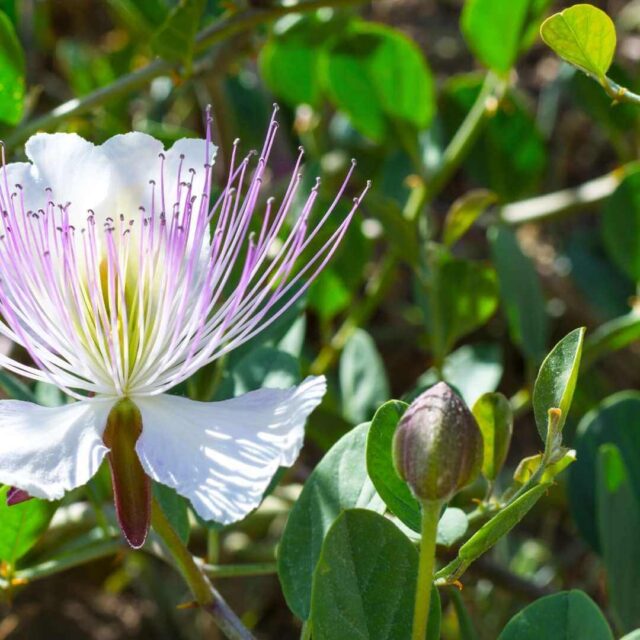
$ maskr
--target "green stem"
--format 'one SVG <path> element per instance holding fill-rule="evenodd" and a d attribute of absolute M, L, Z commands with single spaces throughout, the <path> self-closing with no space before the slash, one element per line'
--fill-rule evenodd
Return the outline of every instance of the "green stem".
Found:
<path fill-rule="evenodd" d="M 489 72 L 486 77 L 482 88 L 466 117 L 443 153 L 442 160 L 436 172 L 428 181 L 427 200 L 431 201 L 446 185 L 469 151 L 486 122 L 487 118 L 494 115 L 507 88 L 507 81 Z"/>
<path fill-rule="evenodd" d="M 621 86 L 606 76 L 599 82 L 609 97 L 613 99 L 614 103 L 626 103 L 633 104 L 640 107 L 640 96 L 626 88 Z"/>
<path fill-rule="evenodd" d="M 311 640 L 312 634 L 312 626 L 310 621 L 306 620 L 303 624 L 300 636 L 300 640 Z"/>
<path fill-rule="evenodd" d="M 168 74 L 179 67 L 178 63 L 157 59 L 144 67 L 121 77 L 117 80 L 80 98 L 75 98 L 64 103 L 45 114 L 23 124 L 14 130 L 5 141 L 6 147 L 13 147 L 21 143 L 37 131 L 51 129 L 68 118 L 88 112 L 93 108 L 143 87 L 159 76 Z M 263 8 L 250 8 L 222 18 L 196 35 L 196 53 L 204 53 L 210 46 L 238 33 L 291 13 L 303 13 L 326 7 L 338 7 L 356 4 L 364 0 L 310 0 L 296 4 Z"/>
<path fill-rule="evenodd" d="M 169 522 L 157 501 L 152 497 L 152 525 L 155 532 L 160 538 L 174 561 L 176 566 L 189 586 L 197 603 L 213 617 L 221 631 L 231 640 L 253 640 L 253 637 L 240 620 L 209 581 Z"/>
<path fill-rule="evenodd" d="M 214 566 L 218 564 L 219 560 L 219 535 L 218 531 L 214 529 L 210 529 L 207 534 L 207 566 Z M 205 574 L 212 575 L 206 570 L 205 568 Z"/>
<path fill-rule="evenodd" d="M 422 506 L 422 524 L 418 573 L 416 588 L 416 593 L 412 635 L 412 640 L 425 640 L 427 629 L 435 563 L 436 535 L 441 506 L 441 501 L 423 501 Z"/>
<path fill-rule="evenodd" d="M 272 575 L 278 572 L 276 563 L 268 563 L 256 563 L 235 565 L 205 564 L 202 569 L 207 575 L 214 578 L 254 577 L 252 576 Z"/>
<path fill-rule="evenodd" d="M 120 539 L 108 539 L 92 544 L 56 558 L 42 562 L 32 567 L 20 570 L 15 573 L 15 579 L 29 582 L 54 575 L 66 570 L 115 554 L 123 548 Z"/>

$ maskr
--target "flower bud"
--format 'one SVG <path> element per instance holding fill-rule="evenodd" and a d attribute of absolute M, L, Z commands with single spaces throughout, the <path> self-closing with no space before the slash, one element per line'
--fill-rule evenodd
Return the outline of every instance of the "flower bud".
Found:
<path fill-rule="evenodd" d="M 424 501 L 446 501 L 475 478 L 480 470 L 483 458 L 483 439 L 476 420 L 463 401 L 446 383 L 442 382 L 432 387 L 417 398 L 405 412 L 396 430 L 393 443 L 394 463 L 398 473 L 410 487 L 417 499 Z"/>

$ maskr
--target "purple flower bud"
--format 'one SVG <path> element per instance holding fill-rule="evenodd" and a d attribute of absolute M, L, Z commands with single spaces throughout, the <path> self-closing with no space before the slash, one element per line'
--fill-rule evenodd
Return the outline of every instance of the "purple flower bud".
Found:
<path fill-rule="evenodd" d="M 398 473 L 407 483 L 418 500 L 436 501 L 447 501 L 457 492 L 472 481 L 479 473 L 483 457 L 483 444 L 481 432 L 475 419 L 462 399 L 446 383 L 441 382 L 420 395 L 410 406 L 402 418 L 395 433 L 393 445 L 395 466 Z"/>

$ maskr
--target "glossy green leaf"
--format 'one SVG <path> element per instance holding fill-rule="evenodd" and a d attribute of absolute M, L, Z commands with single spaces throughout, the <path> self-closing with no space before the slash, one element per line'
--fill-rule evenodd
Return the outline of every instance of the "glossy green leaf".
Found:
<path fill-rule="evenodd" d="M 578 375 L 585 329 L 579 328 L 569 333 L 560 341 L 554 347 L 542 363 L 535 384 L 533 394 L 533 406 L 537 427 L 543 441 L 546 439 L 548 412 L 550 408 L 558 408 L 562 412 L 558 429 L 561 431 L 570 409 Z"/>
<path fill-rule="evenodd" d="M 504 371 L 502 350 L 499 345 L 488 343 L 463 345 L 447 356 L 442 369 L 442 376 L 446 382 L 457 390 L 468 406 L 473 406 L 479 397 L 485 393 L 494 391 L 498 387 Z M 416 391 L 409 394 L 408 400 L 412 400 L 420 393 L 440 380 L 438 373 L 435 369 L 430 369 L 418 378 Z"/>
<path fill-rule="evenodd" d="M 359 507 L 382 513 L 387 509 L 366 473 L 365 448 L 370 424 L 364 424 L 355 428 L 338 441 L 325 456 L 306 481 L 302 492 L 290 513 L 278 550 L 278 572 L 285 597 L 290 608 L 299 618 L 306 620 L 310 615 L 312 575 L 317 562 L 325 535 L 335 519 L 345 509 Z"/>
<path fill-rule="evenodd" d="M 616 34 L 615 27 L 611 19 L 604 11 L 590 4 L 577 4 L 549 17 L 542 25 L 540 31 L 542 40 L 562 58 L 598 79 L 603 78 L 611 65 L 616 47 Z"/>
<path fill-rule="evenodd" d="M 637 629 L 626 635 L 619 640 L 640 640 L 640 629 Z"/>
<path fill-rule="evenodd" d="M 495 515 L 487 522 L 470 538 L 459 549 L 458 556 L 465 564 L 469 564 L 485 553 L 518 524 L 549 488 L 550 484 L 541 484 L 533 487 Z"/>
<path fill-rule="evenodd" d="M 499 636 L 498 640 L 539 640 L 543 638 L 564 638 L 572 640 L 613 640 L 613 636 L 605 618 L 596 605 L 584 592 L 573 590 L 555 594 L 538 599 L 513 617 Z"/>
<path fill-rule="evenodd" d="M 365 510 L 354 509 L 346 511 L 338 517 L 326 536 L 313 580 L 312 612 L 313 636 L 315 640 L 351 640 L 355 637 L 370 640 L 410 640 L 411 634 L 415 586 L 417 575 L 418 553 L 413 545 L 392 522 L 382 516 Z M 433 618 L 439 628 L 439 598 L 435 595 L 434 604 L 438 609 Z M 432 627 L 427 634 L 428 639 L 439 637 L 439 630 Z"/>
<path fill-rule="evenodd" d="M 393 462 L 392 447 L 393 437 L 398 423 L 408 406 L 405 402 L 391 400 L 382 405 L 376 412 L 372 421 L 367 440 L 366 451 L 366 461 L 368 474 L 380 496 L 385 502 L 390 511 L 399 518 L 402 522 L 415 531 L 420 531 L 421 523 L 421 511 L 419 503 L 415 498 L 407 485 L 396 472 Z"/>
<path fill-rule="evenodd" d="M 546 353 L 549 334 L 549 323 L 546 311 L 546 301 L 542 291 L 539 277 L 531 260 L 522 251 L 515 235 L 507 226 L 492 226 L 488 233 L 494 264 L 497 270 L 501 294 L 501 303 L 505 310 L 512 339 L 522 350 L 528 360 L 536 364 L 542 361 Z"/>
<path fill-rule="evenodd" d="M 344 416 L 351 422 L 356 424 L 370 419 L 378 406 L 388 399 L 390 392 L 383 361 L 371 336 L 364 330 L 358 329 L 348 341 L 340 357 L 339 370 L 341 396 Z"/>
<path fill-rule="evenodd" d="M 160 505 L 164 513 L 183 542 L 187 545 L 190 535 L 190 529 L 188 509 L 188 501 L 177 493 L 174 489 L 159 483 L 153 482 L 152 488 L 153 495 Z"/>
<path fill-rule="evenodd" d="M 461 19 L 462 32 L 468 45 L 475 55 L 483 64 L 497 72 L 504 74 L 513 66 L 523 48 L 528 25 L 540 15 L 548 3 L 534 0 L 466 0 Z"/>
<path fill-rule="evenodd" d="M 640 500 L 640 392 L 622 392 L 610 396 L 595 409 L 583 417 L 578 427 L 575 443 L 577 461 L 570 469 L 568 488 L 571 512 L 581 534 L 595 550 L 601 549 L 597 523 L 596 490 L 597 459 L 600 446 L 609 443 L 616 445 L 621 453 L 635 494 Z"/>
<path fill-rule="evenodd" d="M 621 629 L 627 631 L 637 628 L 640 623 L 640 546 L 638 542 L 638 532 L 640 528 L 640 500 L 635 493 L 622 454 L 614 444 L 606 444 L 599 447 L 597 465 L 597 514 L 599 535 L 604 563 L 607 571 L 608 595 L 618 624 Z"/>
<path fill-rule="evenodd" d="M 611 196 L 605 201 L 602 218 L 602 230 L 605 246 L 609 255 L 615 264 L 636 282 L 640 282 L 640 172 L 634 172 L 625 177 Z"/>
<path fill-rule="evenodd" d="M 363 134 L 379 142 L 395 132 L 395 124 L 411 126 L 418 129 L 428 128 L 435 112 L 435 101 L 433 81 L 430 70 L 419 48 L 402 33 L 391 28 L 364 22 L 355 22 L 349 30 L 335 39 L 331 47 L 327 50 L 324 65 L 324 83 L 334 103 L 348 115 L 354 127 Z"/>
<path fill-rule="evenodd" d="M 166 60 L 180 62 L 189 70 L 195 53 L 195 39 L 205 6 L 205 0 L 181 0 L 179 4 L 170 12 L 162 25 L 154 35 L 151 44 L 154 52 Z"/>
<path fill-rule="evenodd" d="M 500 393 L 487 393 L 480 397 L 473 406 L 472 412 L 482 432 L 484 448 L 482 472 L 487 479 L 491 481 L 495 480 L 505 461 L 510 445 L 513 428 L 513 413 L 508 399 Z"/>
<path fill-rule="evenodd" d="M 0 487 L 0 560 L 12 565 L 29 551 L 37 542 L 47 529 L 50 521 L 56 508 L 55 504 L 42 500 L 34 499 L 12 506 L 7 506 L 6 500 L 9 487 Z"/>
<path fill-rule="evenodd" d="M 497 196 L 493 193 L 484 189 L 476 189 L 466 193 L 454 202 L 449 210 L 445 219 L 443 233 L 443 242 L 445 246 L 450 247 L 460 238 L 464 235 L 473 224 L 486 210 L 486 209 L 497 201 Z"/>
<path fill-rule="evenodd" d="M 0 120 L 11 125 L 17 124 L 22 118 L 24 107 L 25 85 L 25 58 L 22 46 L 17 36 L 13 25 L 5 13 L 0 11 Z"/>
<path fill-rule="evenodd" d="M 429 292 L 430 324 L 436 354 L 443 356 L 447 354 L 458 340 L 475 329 L 483 325 L 495 312 L 498 302 L 498 288 L 496 272 L 490 265 L 474 261 L 458 259 L 443 252 L 436 258 L 431 288 Z"/>

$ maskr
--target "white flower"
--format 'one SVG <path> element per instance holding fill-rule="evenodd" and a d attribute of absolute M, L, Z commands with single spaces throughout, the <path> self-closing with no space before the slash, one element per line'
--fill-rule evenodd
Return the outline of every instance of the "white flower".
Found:
<path fill-rule="evenodd" d="M 300 185 L 300 154 L 290 183 L 281 201 L 263 200 L 261 183 L 278 125 L 273 118 L 261 154 L 252 162 L 251 155 L 239 161 L 235 144 L 228 181 L 220 196 L 211 203 L 211 167 L 217 150 L 209 140 L 181 139 L 165 152 L 162 143 L 143 133 L 117 135 L 98 147 L 74 134 L 36 134 L 26 143 L 27 163 L 4 164 L 0 172 L 0 315 L 0 333 L 26 348 L 36 366 L 0 355 L 0 366 L 33 379 L 53 383 L 77 401 L 60 408 L 48 408 L 18 401 L 0 401 L 0 481 L 44 499 L 55 499 L 90 480 L 108 452 L 103 439 L 107 419 L 123 397 L 136 404 L 143 428 L 134 448 L 145 474 L 186 496 L 203 519 L 226 523 L 237 521 L 257 506 L 278 467 L 292 465 L 301 447 L 305 420 L 326 393 L 324 377 L 310 377 L 297 387 L 284 390 L 262 389 L 225 402 L 203 403 L 165 393 L 205 365 L 250 339 L 295 301 L 330 258 L 347 229 L 360 198 L 318 251 L 301 265 L 299 260 L 342 196 L 347 182 L 314 228 L 307 225 L 318 187 L 313 188 L 286 238 L 277 240 Z"/>

